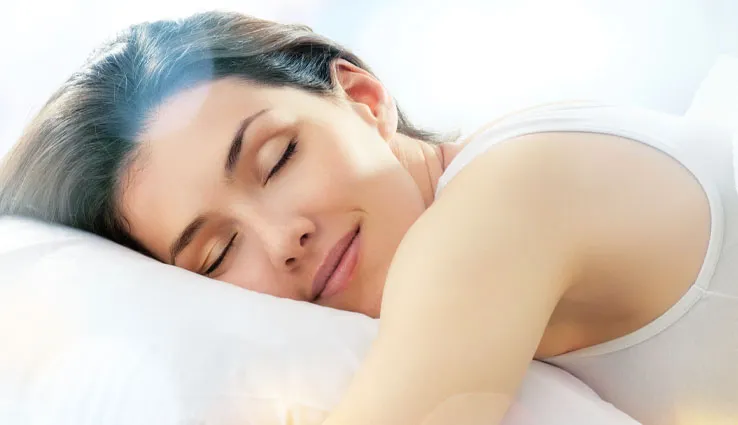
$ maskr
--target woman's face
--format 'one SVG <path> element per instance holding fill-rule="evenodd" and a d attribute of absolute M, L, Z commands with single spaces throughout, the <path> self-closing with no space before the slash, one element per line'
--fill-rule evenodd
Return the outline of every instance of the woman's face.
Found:
<path fill-rule="evenodd" d="M 400 239 L 425 208 L 418 186 L 386 143 L 395 134 L 396 112 L 390 98 L 364 73 L 345 77 L 346 91 L 336 100 L 289 88 L 269 88 L 232 78 L 206 83 L 175 95 L 156 110 L 140 138 L 142 148 L 131 165 L 120 197 L 123 214 L 131 227 L 132 235 L 160 260 L 223 281 L 258 292 L 378 316 L 385 275 Z"/>

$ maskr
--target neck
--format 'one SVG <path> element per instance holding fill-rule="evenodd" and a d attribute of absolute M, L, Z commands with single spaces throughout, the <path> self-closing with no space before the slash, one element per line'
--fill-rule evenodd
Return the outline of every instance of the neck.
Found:
<path fill-rule="evenodd" d="M 461 147 L 453 143 L 432 144 L 397 133 L 389 142 L 390 148 L 400 162 L 412 177 L 419 189 L 426 207 L 430 206 L 434 199 L 439 179 L 446 168 Z"/>

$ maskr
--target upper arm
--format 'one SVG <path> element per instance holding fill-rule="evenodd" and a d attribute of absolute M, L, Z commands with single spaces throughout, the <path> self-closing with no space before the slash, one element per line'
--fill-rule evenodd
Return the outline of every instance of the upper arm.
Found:
<path fill-rule="evenodd" d="M 569 186 L 541 140 L 534 139 L 500 145 L 468 165 L 445 189 L 442 195 L 414 224 L 401 243 L 389 271 L 382 306 L 379 335 L 343 402 L 329 423 L 364 424 L 419 424 L 430 415 L 440 415 L 457 407 L 467 415 L 478 414 L 488 423 L 502 417 L 512 399 L 543 334 L 552 311 L 572 281 L 577 270 L 578 247 L 577 224 L 568 207 Z"/>
<path fill-rule="evenodd" d="M 382 306 L 379 335 L 340 406 L 327 423 L 344 425 L 383 424 L 465 425 L 472 423 L 494 424 L 502 417 L 538 347 L 553 311 L 564 295 L 591 302 L 592 309 L 610 309 L 616 304 L 635 314 L 620 331 L 629 332 L 653 320 L 671 306 L 692 283 L 701 265 L 709 238 L 710 214 L 705 195 L 698 181 L 675 160 L 646 145 L 614 136 L 588 133 L 540 133 L 496 145 L 462 170 L 403 238 L 388 275 Z M 440 418 L 438 422 L 423 421 L 430 415 Z M 467 418 L 478 414 L 477 423 Z"/>

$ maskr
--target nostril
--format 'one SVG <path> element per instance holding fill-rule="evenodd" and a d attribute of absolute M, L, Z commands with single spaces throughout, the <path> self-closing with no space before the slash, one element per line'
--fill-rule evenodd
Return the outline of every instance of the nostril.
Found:
<path fill-rule="evenodd" d="M 293 257 L 289 257 L 285 262 L 286 265 L 288 266 L 292 266 L 296 261 L 297 260 Z"/>
<path fill-rule="evenodd" d="M 307 241 L 309 237 L 309 234 L 306 233 L 302 235 L 300 239 L 300 245 L 303 246 L 304 246 Z"/>

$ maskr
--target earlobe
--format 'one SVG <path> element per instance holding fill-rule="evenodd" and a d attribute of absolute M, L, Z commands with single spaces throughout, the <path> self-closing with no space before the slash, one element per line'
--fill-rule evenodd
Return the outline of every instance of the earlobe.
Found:
<path fill-rule="evenodd" d="M 355 108 L 363 118 L 376 127 L 383 139 L 388 140 L 396 134 L 398 121 L 397 110 L 394 100 L 389 94 L 380 81 L 369 72 L 344 59 L 335 59 L 331 65 L 331 71 L 334 82 L 335 90 L 349 101 L 353 103 Z"/>

